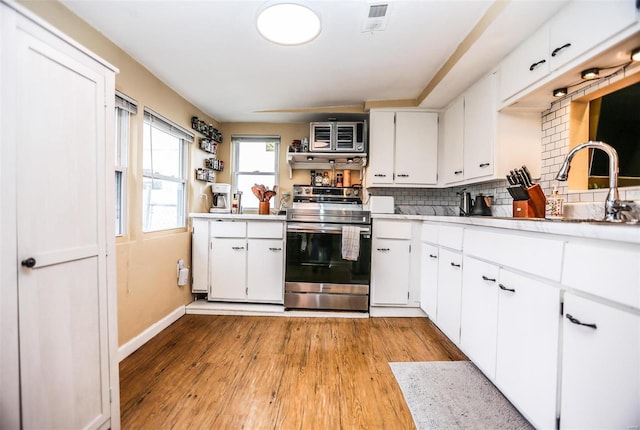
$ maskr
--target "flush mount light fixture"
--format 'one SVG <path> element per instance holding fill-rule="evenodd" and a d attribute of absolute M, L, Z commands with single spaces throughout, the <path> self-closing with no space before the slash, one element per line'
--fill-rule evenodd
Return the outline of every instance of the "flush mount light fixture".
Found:
<path fill-rule="evenodd" d="M 600 69 L 598 68 L 591 68 L 585 70 L 581 72 L 581 78 L 586 80 L 597 79 L 599 76 Z"/>
<path fill-rule="evenodd" d="M 262 37 L 274 43 L 284 45 L 298 45 L 310 42 L 319 35 L 321 28 L 320 17 L 306 2 L 298 0 L 267 2 L 259 12 L 256 21 L 257 28 Z"/>
<path fill-rule="evenodd" d="M 313 161 L 314 157 L 312 156 L 307 156 L 307 160 L 309 161 Z"/>
<path fill-rule="evenodd" d="M 556 97 L 562 97 L 568 94 L 568 88 L 564 87 L 565 88 L 560 88 L 553 90 L 553 96 Z"/>
<path fill-rule="evenodd" d="M 631 53 L 631 60 L 634 61 L 640 61 L 640 47 L 636 47 L 638 48 L 633 49 Z"/>

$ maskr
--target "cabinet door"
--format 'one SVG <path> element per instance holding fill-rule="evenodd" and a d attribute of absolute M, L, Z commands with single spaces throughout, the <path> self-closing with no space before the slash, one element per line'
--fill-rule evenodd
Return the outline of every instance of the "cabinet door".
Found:
<path fill-rule="evenodd" d="M 369 163 L 370 163 L 368 168 L 370 185 L 379 184 L 393 184 L 395 137 L 395 112 L 379 111 L 371 111 L 370 116 Z"/>
<path fill-rule="evenodd" d="M 492 175 L 494 170 L 494 156 L 496 117 L 494 82 L 495 74 L 490 74 L 479 81 L 464 94 L 464 128 L 463 163 L 464 175 L 465 180 Z"/>
<path fill-rule="evenodd" d="M 248 300 L 255 301 L 274 303 L 283 303 L 284 246 L 282 240 L 268 239 L 248 239 L 247 268 L 247 280 Z"/>
<path fill-rule="evenodd" d="M 441 248 L 439 254 L 438 279 L 438 291 L 437 316 L 436 323 L 441 330 L 457 345 L 459 345 L 460 335 L 461 288 L 462 286 L 462 254 Z"/>
<path fill-rule="evenodd" d="M 463 147 L 464 131 L 463 127 L 464 121 L 464 100 L 462 97 L 457 99 L 454 103 L 447 108 L 443 115 L 443 133 L 441 141 L 442 155 L 442 165 L 439 169 L 442 178 L 442 182 L 446 184 L 462 181 L 464 177 L 463 160 Z"/>
<path fill-rule="evenodd" d="M 505 100 L 538 81 L 549 74 L 549 57 L 548 53 L 549 41 L 549 26 L 545 25 L 525 41 L 506 57 L 500 65 L 499 72 L 499 77 L 498 94 L 501 101 Z"/>
<path fill-rule="evenodd" d="M 209 265 L 210 269 L 209 277 L 210 281 L 209 300 L 246 300 L 246 239 L 242 238 L 211 238 L 210 259 Z"/>
<path fill-rule="evenodd" d="M 3 240 L 13 236 L 17 240 L 12 251 L 17 253 L 11 273 L 3 272 L 2 289 L 18 286 L 10 314 L 3 314 L 2 324 L 16 322 L 15 333 L 19 346 L 20 409 L 21 421 L 18 428 L 101 428 L 110 426 L 110 362 L 118 359 L 110 354 L 109 309 L 112 257 L 106 250 L 113 251 L 113 169 L 113 133 L 109 131 L 113 124 L 113 77 L 97 62 L 28 19 L 17 15 L 2 4 L 0 9 L 3 45 L 2 60 L 2 109 L 3 125 L 15 130 L 15 139 L 2 141 L 2 159 L 3 202 L 9 209 L 3 209 Z M 4 383 L 6 361 L 0 360 L 2 367 L 2 401 L 13 384 Z M 3 329 L 2 338 L 3 360 L 6 356 L 5 333 Z M 3 405 L 1 415 L 13 413 Z M 5 225 L 6 220 L 13 220 L 16 225 Z M 113 402 L 119 402 L 115 388 Z M 5 194 L 7 182 L 13 187 Z M 28 259 L 34 264 L 19 264 Z"/>
<path fill-rule="evenodd" d="M 371 293 L 371 305 L 406 305 L 408 302 L 410 279 L 410 240 L 386 239 L 374 239 L 373 244 L 372 256 Z"/>
<path fill-rule="evenodd" d="M 561 409 L 561 429 L 640 428 L 640 316 L 632 314 L 566 292 L 564 304 L 562 362 Z M 577 321 L 586 324 L 594 324 L 595 328 L 577 324 Z M 576 324 L 570 321 L 570 317 L 576 319 Z"/>
<path fill-rule="evenodd" d="M 587 1 L 579 1 L 571 2 L 559 12 L 557 16 L 550 22 L 549 51 L 550 67 L 552 71 L 564 65 L 633 24 L 637 20 L 636 4 L 635 0 L 618 0 L 605 2 Z M 597 21 L 597 25 L 592 24 Z"/>
<path fill-rule="evenodd" d="M 208 256 L 209 246 L 209 221 L 205 219 L 196 219 L 192 220 L 192 261 L 191 266 L 192 280 L 192 284 L 191 288 L 193 293 L 207 293 L 208 289 L 208 266 L 209 260 Z"/>
<path fill-rule="evenodd" d="M 436 321 L 437 309 L 438 270 L 438 257 L 439 251 L 438 247 L 429 244 L 423 243 L 422 248 L 421 280 L 420 297 L 420 308 L 428 315 L 431 320 Z"/>
<path fill-rule="evenodd" d="M 484 374 L 492 381 L 495 377 L 496 349 L 498 302 L 498 266 L 490 264 L 465 256 L 462 286 L 460 344 L 461 348 Z"/>
<path fill-rule="evenodd" d="M 499 291 L 498 300 L 498 322 L 496 372 L 495 383 L 536 428 L 555 428 L 558 355 L 558 344 L 560 313 L 560 293 L 558 289 L 541 282 L 527 278 L 506 270 L 501 270 L 499 280 L 502 287 Z"/>
<path fill-rule="evenodd" d="M 395 184 L 435 184 L 437 180 L 437 157 L 438 135 L 438 117 L 437 113 L 400 111 L 396 113 L 396 126 L 395 169 Z"/>

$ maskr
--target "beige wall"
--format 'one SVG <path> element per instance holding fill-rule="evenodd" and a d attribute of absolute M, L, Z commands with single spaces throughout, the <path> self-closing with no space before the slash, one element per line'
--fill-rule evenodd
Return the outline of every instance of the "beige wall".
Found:
<path fill-rule="evenodd" d="M 190 235 L 187 228 L 147 234 L 142 233 L 142 211 L 141 192 L 143 107 L 148 107 L 185 128 L 190 129 L 190 118 L 195 115 L 221 128 L 219 124 L 206 116 L 194 106 L 182 98 L 119 48 L 56 1 L 21 1 L 23 5 L 118 68 L 120 72 L 116 77 L 116 88 L 138 102 L 138 113 L 132 120 L 132 134 L 129 165 L 128 214 L 128 235 L 117 239 L 117 270 L 119 345 L 124 344 L 179 307 L 191 301 L 190 287 L 177 287 L 176 266 L 178 258 L 190 262 Z M 205 199 L 199 197 L 203 183 L 192 180 L 195 168 L 201 166 L 207 154 L 197 148 L 197 144 L 190 146 L 189 189 L 189 212 L 206 211 Z"/>

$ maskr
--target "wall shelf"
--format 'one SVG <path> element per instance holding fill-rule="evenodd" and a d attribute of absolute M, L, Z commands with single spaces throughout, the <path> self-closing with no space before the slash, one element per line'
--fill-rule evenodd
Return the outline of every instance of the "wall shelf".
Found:
<path fill-rule="evenodd" d="M 292 179 L 293 169 L 303 169 L 307 170 L 314 169 L 328 170 L 334 168 L 340 170 L 348 169 L 353 170 L 360 170 L 367 165 L 367 153 L 345 153 L 287 152 L 287 158 L 289 169 L 289 175 Z M 333 163 L 329 162 L 333 159 Z"/>

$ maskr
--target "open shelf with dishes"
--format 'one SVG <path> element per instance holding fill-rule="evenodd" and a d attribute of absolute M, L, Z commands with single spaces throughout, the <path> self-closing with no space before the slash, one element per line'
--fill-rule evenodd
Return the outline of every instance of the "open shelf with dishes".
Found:
<path fill-rule="evenodd" d="M 326 170 L 333 169 L 344 170 L 342 169 L 360 170 L 367 165 L 367 153 L 339 153 L 335 152 L 329 153 L 307 152 L 287 152 L 287 160 L 289 167 L 290 178 L 292 177 L 294 169 L 322 169 Z"/>

